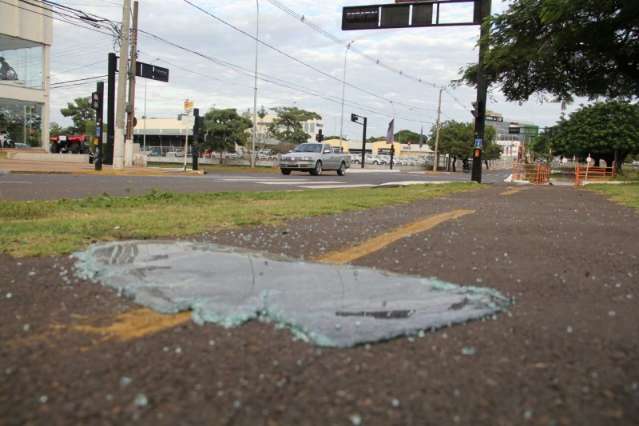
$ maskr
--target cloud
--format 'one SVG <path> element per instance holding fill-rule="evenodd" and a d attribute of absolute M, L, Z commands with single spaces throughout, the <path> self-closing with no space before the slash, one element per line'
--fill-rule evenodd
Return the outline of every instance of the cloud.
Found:
<path fill-rule="evenodd" d="M 146 0 L 140 3 L 140 25 L 143 29 L 214 58 L 230 62 L 247 70 L 249 76 L 144 36 L 139 37 L 140 60 L 164 66 L 172 70 L 169 84 L 138 79 L 136 102 L 137 116 L 144 113 L 144 87 L 147 86 L 147 115 L 167 117 L 177 115 L 185 98 L 194 99 L 199 108 L 232 107 L 242 110 L 252 108 L 255 41 L 202 13 L 182 1 Z M 267 0 L 260 0 L 260 30 L 262 39 L 333 77 L 323 75 L 263 46 L 259 47 L 259 65 L 261 73 L 338 100 L 334 102 L 296 90 L 260 81 L 258 104 L 267 108 L 291 104 L 318 112 L 325 118 L 326 134 L 339 133 L 342 85 L 338 80 L 343 76 L 345 48 L 332 42 L 274 6 Z M 366 4 L 370 1 L 344 1 L 278 0 L 303 15 L 306 19 L 344 40 L 355 40 L 354 48 L 406 73 L 440 84 L 447 84 L 458 76 L 460 68 L 476 60 L 478 28 L 473 27 L 405 29 L 394 30 L 341 32 L 341 8 L 347 5 Z M 352 125 L 348 119 L 351 112 L 369 115 L 370 135 L 383 135 L 392 115 L 397 115 L 397 127 L 419 131 L 422 122 L 427 129 L 436 118 L 437 90 L 386 70 L 354 52 L 348 52 L 347 81 L 361 89 L 346 87 L 345 133 L 354 138 L 358 138 L 362 128 Z M 62 81 L 106 74 L 106 56 L 113 48 L 113 38 L 56 21 L 54 28 L 54 45 L 52 51 L 52 81 Z M 560 105 L 533 101 L 522 104 L 507 103 L 498 92 L 488 107 L 510 118 L 551 125 L 559 118 Z M 250 34 L 254 34 L 256 21 L 255 2 L 250 0 L 232 2 L 192 0 L 198 5 Z M 475 90 L 463 87 L 452 90 L 455 98 L 445 95 L 443 101 L 444 119 L 471 121 L 470 106 L 475 97 Z M 67 123 L 58 110 L 75 97 L 88 96 L 95 86 L 92 82 L 82 86 L 51 91 L 51 120 Z M 74 0 L 65 3 L 118 21 L 122 10 L 115 1 Z M 493 1 L 493 11 L 504 10 L 507 1 Z M 393 103 L 381 100 L 378 95 L 391 99 Z M 378 115 L 363 109 L 380 110 Z M 400 105 L 409 103 L 413 108 Z"/>

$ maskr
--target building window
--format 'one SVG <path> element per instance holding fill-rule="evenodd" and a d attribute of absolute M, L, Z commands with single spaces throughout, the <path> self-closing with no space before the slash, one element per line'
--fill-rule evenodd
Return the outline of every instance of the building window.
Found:
<path fill-rule="evenodd" d="M 29 41 L 11 37 L 4 35 L 0 35 L 0 84 L 4 84 L 35 89 L 42 89 L 43 85 L 43 45 Z"/>
<path fill-rule="evenodd" d="M 42 105 L 40 104 L 4 99 L 0 98 L 0 144 L 3 147 L 14 147 L 18 144 L 25 144 L 29 146 L 40 146 L 41 138 L 41 123 Z"/>

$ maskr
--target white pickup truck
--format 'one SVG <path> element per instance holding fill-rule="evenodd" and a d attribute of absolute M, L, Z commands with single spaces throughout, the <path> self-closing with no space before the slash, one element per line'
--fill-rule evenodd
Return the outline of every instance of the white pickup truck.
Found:
<path fill-rule="evenodd" d="M 334 151 L 330 145 L 319 143 L 304 143 L 299 145 L 292 151 L 282 156 L 280 160 L 280 166 L 282 174 L 289 175 L 293 170 L 309 172 L 312 175 L 316 176 L 321 174 L 323 170 L 331 170 L 336 171 L 339 176 L 343 176 L 350 167 L 350 155 Z"/>

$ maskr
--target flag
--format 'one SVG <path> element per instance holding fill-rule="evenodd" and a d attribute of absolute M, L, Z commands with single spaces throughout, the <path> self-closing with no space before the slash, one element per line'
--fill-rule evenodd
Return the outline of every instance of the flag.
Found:
<path fill-rule="evenodd" d="M 423 126 L 422 126 L 420 131 L 420 135 L 419 144 L 420 150 L 423 146 L 424 139 L 423 130 Z"/>
<path fill-rule="evenodd" d="M 392 144 L 394 141 L 394 119 L 390 121 L 387 132 L 386 139 L 386 140 L 388 144 Z"/>

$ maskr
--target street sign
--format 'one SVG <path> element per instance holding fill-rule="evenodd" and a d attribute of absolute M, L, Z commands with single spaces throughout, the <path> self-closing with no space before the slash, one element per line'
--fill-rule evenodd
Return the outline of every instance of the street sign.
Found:
<path fill-rule="evenodd" d="M 480 138 L 476 138 L 475 140 L 474 147 L 475 149 L 479 149 L 479 150 L 483 149 L 483 140 Z"/>
<path fill-rule="evenodd" d="M 483 0 L 425 0 L 410 2 L 400 2 L 393 4 L 372 5 L 343 7 L 342 30 L 363 30 L 397 28 L 423 27 L 438 26 L 477 25 L 481 23 L 479 11 Z M 473 3 L 474 7 L 473 20 L 457 22 L 441 22 L 440 17 L 440 4 L 448 5 L 452 3 Z"/>
<path fill-rule="evenodd" d="M 169 82 L 169 69 L 165 68 L 154 65 L 143 63 L 138 61 L 136 64 L 136 76 L 149 79 L 165 82 Z"/>

